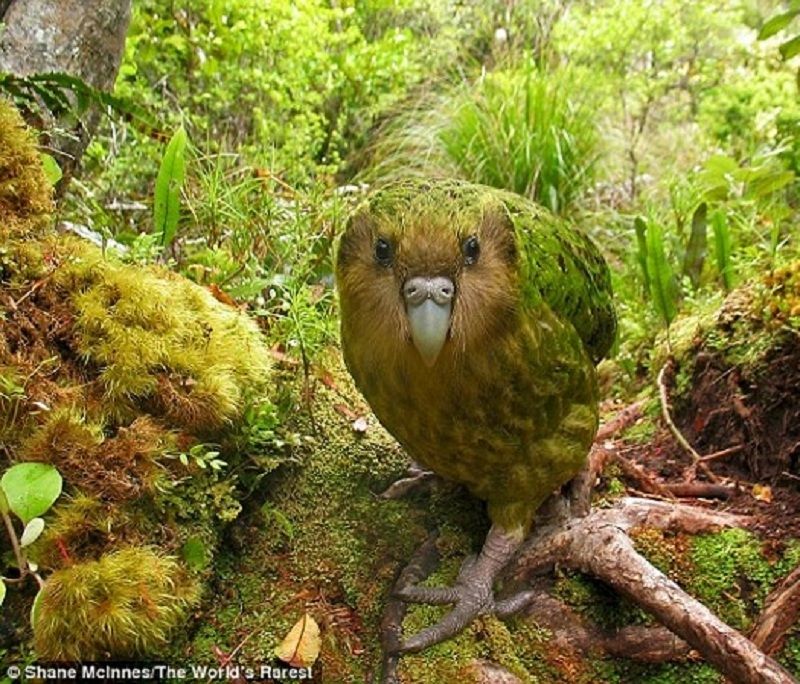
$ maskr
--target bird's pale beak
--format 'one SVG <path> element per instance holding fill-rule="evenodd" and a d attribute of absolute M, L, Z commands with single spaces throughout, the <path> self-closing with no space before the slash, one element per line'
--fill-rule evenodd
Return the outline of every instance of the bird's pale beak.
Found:
<path fill-rule="evenodd" d="M 419 276 L 406 281 L 403 287 L 403 294 L 413 343 L 427 366 L 433 366 L 446 340 L 449 331 L 453 300 L 455 289 L 451 279 L 444 277 L 430 278 Z"/>

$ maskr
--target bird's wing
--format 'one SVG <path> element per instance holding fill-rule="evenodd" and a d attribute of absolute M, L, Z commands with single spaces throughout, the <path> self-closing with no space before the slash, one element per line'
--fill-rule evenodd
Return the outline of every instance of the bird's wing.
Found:
<path fill-rule="evenodd" d="M 522 278 L 528 293 L 533 298 L 541 297 L 556 314 L 570 321 L 583 341 L 591 357 L 596 363 L 609 352 L 616 336 L 616 316 L 613 304 L 610 274 L 608 265 L 596 246 L 581 229 L 550 213 L 524 198 L 510 193 L 502 192 L 502 201 L 514 225 L 522 259 Z"/>

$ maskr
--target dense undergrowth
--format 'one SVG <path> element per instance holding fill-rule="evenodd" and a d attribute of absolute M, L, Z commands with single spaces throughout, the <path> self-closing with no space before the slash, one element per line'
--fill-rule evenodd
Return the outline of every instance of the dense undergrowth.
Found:
<path fill-rule="evenodd" d="M 323 624 L 322 670 L 325 682 L 361 682 L 376 668 L 377 622 L 393 574 L 434 523 L 444 530 L 444 579 L 483 531 L 481 509 L 446 492 L 405 503 L 379 503 L 371 495 L 403 470 L 403 456 L 376 424 L 352 426 L 366 412 L 339 368 L 332 267 L 335 239 L 366 186 L 405 174 L 458 176 L 523 193 L 586 228 L 611 264 L 621 327 L 614 358 L 601 366 L 607 393 L 620 401 L 653 396 L 652 380 L 671 350 L 682 360 L 675 381 L 680 419 L 704 408 L 690 388 L 769 355 L 776 335 L 797 335 L 797 230 L 800 116 L 795 62 L 783 60 L 777 46 L 792 30 L 759 42 L 757 32 L 776 8 L 758 0 L 636 2 L 533 0 L 517 2 L 371 0 L 367 2 L 143 0 L 137 3 L 115 94 L 149 110 L 160 130 L 108 118 L 88 149 L 81 174 L 56 210 L 37 158 L 9 107 L 0 107 L 0 333 L 0 455 L 2 461 L 35 460 L 54 464 L 65 478 L 65 494 L 46 517 L 45 532 L 27 553 L 48 580 L 33 627 L 38 657 L 156 654 L 213 663 L 215 647 L 261 662 L 306 608 Z M 500 662 L 526 682 L 719 682 L 713 670 L 697 663 L 645 666 L 547 652 L 547 634 L 528 623 L 484 620 L 456 640 L 403 662 L 405 682 L 462 681 L 480 657 Z M 797 559 L 796 545 L 773 554 L 753 536 L 674 539 L 643 529 L 636 541 L 651 559 L 738 628 L 747 629 L 766 593 Z M 154 233 L 151 198 L 166 138 L 182 123 L 190 139 L 176 238 L 166 250 Z M 647 618 L 580 576 L 564 576 L 555 583 L 561 596 L 605 626 Z M 1 652 L 34 657 L 19 619 L 33 595 L 9 591 Z M 102 249 L 52 232 L 55 219 L 87 225 L 103 239 Z M 716 356 L 715 375 L 704 375 L 692 358 L 700 351 Z M 800 642 L 795 634 L 781 657 L 798 672 Z M 108 612 L 92 614 L 77 607 L 75 587 Z M 408 616 L 409 629 L 431 619 L 436 609 L 416 608 Z M 724 448 L 722 424 L 702 442 L 708 449 Z M 90 636 L 98 619 L 108 624 L 107 641 Z M 779 467 L 797 468 L 796 454 L 784 453 Z M 653 419 L 633 429 L 649 440 Z M 65 633 L 85 635 L 63 651 Z"/>

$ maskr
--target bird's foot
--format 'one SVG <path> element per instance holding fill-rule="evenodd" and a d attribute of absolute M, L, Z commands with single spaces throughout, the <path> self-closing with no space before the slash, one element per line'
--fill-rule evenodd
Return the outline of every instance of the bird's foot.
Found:
<path fill-rule="evenodd" d="M 456 635 L 462 631 L 478 616 L 493 614 L 503 618 L 508 617 L 525 607 L 535 595 L 533 591 L 524 591 L 510 597 L 499 600 L 495 598 L 493 587 L 495 580 L 519 545 L 519 541 L 502 533 L 498 528 L 492 527 L 480 556 L 469 558 L 465 561 L 453 586 L 449 587 L 430 587 L 414 585 L 396 587 L 394 595 L 405 602 L 438 605 L 453 605 L 453 609 L 437 623 L 404 640 L 399 644 L 398 653 L 412 653 L 421 651 Z"/>
<path fill-rule="evenodd" d="M 399 479 L 393 483 L 384 491 L 377 496 L 382 499 L 400 499 L 413 491 L 431 485 L 438 477 L 432 472 L 424 469 L 415 463 L 412 463 L 408 469 L 405 477 Z"/>

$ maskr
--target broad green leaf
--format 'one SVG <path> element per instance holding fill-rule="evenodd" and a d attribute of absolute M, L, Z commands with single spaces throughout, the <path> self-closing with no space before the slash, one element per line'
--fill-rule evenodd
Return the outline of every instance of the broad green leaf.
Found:
<path fill-rule="evenodd" d="M 176 234 L 180 213 L 180 192 L 185 176 L 186 150 L 188 138 L 185 130 L 182 125 L 174 134 L 166 147 L 156 181 L 154 204 L 154 232 L 161 236 L 162 245 L 166 246 L 172 243 Z"/>
<path fill-rule="evenodd" d="M 0 486 L 0 512 L 4 513 L 8 513 L 10 510 L 9 506 L 8 501 L 3 490 Z"/>
<path fill-rule="evenodd" d="M 683 268 L 684 275 L 688 276 L 694 288 L 699 287 L 701 275 L 707 252 L 707 204 L 703 201 L 695 211 L 692 218 L 691 232 L 684 257 Z"/>
<path fill-rule="evenodd" d="M 38 539 L 45 527 L 45 523 L 43 519 L 39 517 L 35 517 L 28 522 L 20 538 L 20 546 L 23 548 L 27 547 Z"/>
<path fill-rule="evenodd" d="M 0 605 L 1 607 L 3 603 L 5 598 L 7 588 L 5 583 L 1 578 L 0 580 Z"/>
<path fill-rule="evenodd" d="M 760 199 L 779 190 L 793 182 L 795 178 L 794 172 L 790 171 L 771 171 L 771 172 L 753 180 L 748 186 L 746 195 L 755 199 Z"/>
<path fill-rule="evenodd" d="M 0 485 L 4 492 L 11 510 L 26 524 L 34 518 L 43 515 L 52 505 L 61 494 L 62 486 L 62 479 L 56 468 L 48 464 L 32 462 L 16 464 L 7 470 L 0 481 Z"/>
<path fill-rule="evenodd" d="M 792 58 L 800 53 L 800 35 L 798 35 L 778 46 L 779 50 L 784 60 L 787 60 Z"/>
<path fill-rule="evenodd" d="M 195 536 L 188 539 L 181 548 L 181 553 L 182 557 L 190 569 L 194 571 L 201 571 L 208 565 L 208 553 L 205 545 L 201 539 Z"/>
<path fill-rule="evenodd" d="M 773 16 L 765 22 L 758 34 L 758 40 L 764 40 L 771 37 L 788 26 L 797 15 L 800 14 L 800 10 L 792 10 L 787 12 Z"/>
<path fill-rule="evenodd" d="M 54 158 L 48 154 L 43 153 L 40 155 L 44 172 L 47 179 L 52 185 L 58 183 L 62 176 L 62 172 L 60 167 Z"/>
<path fill-rule="evenodd" d="M 642 274 L 645 294 L 650 295 L 650 277 L 648 272 L 647 259 L 647 246 L 646 241 L 647 225 L 643 218 L 637 216 L 634 220 L 634 225 L 637 241 L 637 260 L 640 266 Z"/>
<path fill-rule="evenodd" d="M 313 666 L 319 654 L 321 643 L 319 626 L 313 618 L 307 612 L 293 627 L 275 651 L 277 658 L 291 666 L 301 668 Z"/>
<path fill-rule="evenodd" d="M 647 228 L 646 242 L 647 246 L 647 265 L 651 286 L 651 294 L 656 309 L 668 329 L 677 314 L 677 306 L 678 292 L 675 276 L 666 256 L 663 236 L 660 226 L 653 221 L 649 221 Z"/>
<path fill-rule="evenodd" d="M 714 235 L 715 247 L 715 255 L 718 269 L 722 277 L 723 284 L 726 291 L 730 291 L 733 286 L 733 274 L 731 262 L 731 237 L 726 214 L 721 210 L 716 210 L 711 217 L 711 222 Z"/>

